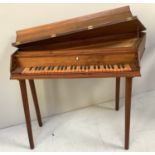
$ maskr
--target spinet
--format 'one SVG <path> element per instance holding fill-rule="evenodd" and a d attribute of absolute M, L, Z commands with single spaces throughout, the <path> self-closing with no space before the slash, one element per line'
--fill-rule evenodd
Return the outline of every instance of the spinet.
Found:
<path fill-rule="evenodd" d="M 11 79 L 19 80 L 23 102 L 28 134 L 31 149 L 34 145 L 30 120 L 30 115 L 28 103 L 26 85 L 25 80 L 29 80 L 39 125 L 42 126 L 42 122 L 34 83 L 34 79 L 72 78 L 97 78 L 112 77 L 116 78 L 116 110 L 119 110 L 119 100 L 120 80 L 121 76 L 126 78 L 125 100 L 125 149 L 129 148 L 130 111 L 131 107 L 132 78 L 135 77 L 140 76 L 140 63 L 145 47 L 145 42 L 146 36 L 144 32 L 145 28 L 138 18 L 132 14 L 128 6 L 122 7 L 85 16 L 45 25 L 27 29 L 18 31 L 16 41 L 13 46 L 17 47 L 17 51 L 11 56 Z"/>

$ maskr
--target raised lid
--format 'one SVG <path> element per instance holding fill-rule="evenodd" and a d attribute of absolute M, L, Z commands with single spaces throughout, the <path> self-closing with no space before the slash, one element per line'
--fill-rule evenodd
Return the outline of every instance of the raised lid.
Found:
<path fill-rule="evenodd" d="M 97 13 L 84 16 L 78 17 L 71 19 L 62 21 L 40 26 L 22 30 L 17 31 L 17 36 L 15 45 L 20 45 L 22 44 L 34 42 L 51 38 L 53 38 L 65 35 L 72 34 L 83 31 L 95 29 L 99 27 L 104 26 L 111 25 L 120 21 L 124 21 L 130 18 L 132 18 L 132 15 L 130 10 L 128 6 L 123 7 L 110 10 Z"/>

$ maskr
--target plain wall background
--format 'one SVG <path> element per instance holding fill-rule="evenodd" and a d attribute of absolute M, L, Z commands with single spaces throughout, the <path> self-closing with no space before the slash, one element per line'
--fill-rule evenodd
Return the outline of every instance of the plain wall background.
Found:
<path fill-rule="evenodd" d="M 15 41 L 15 34 L 16 30 L 32 27 L 74 17 L 105 10 L 115 8 L 120 6 L 129 5 L 127 4 L 0 4 L 0 73 L 0 128 L 2 128 L 24 122 L 24 116 L 21 97 L 18 81 L 13 81 L 9 79 L 10 75 L 10 55 L 16 50 L 10 44 Z M 102 102 L 114 99 L 115 79 L 78 79 L 66 80 L 40 80 L 36 81 L 36 85 L 42 116 L 49 116 L 94 104 L 102 103 Z M 155 23 L 154 19 L 155 13 L 155 4 L 129 4 L 134 15 L 138 16 L 147 29 L 147 39 L 146 50 L 141 63 L 141 68 L 142 78 L 135 78 L 133 84 L 133 94 L 154 90 L 155 86 L 155 51 Z M 31 95 L 29 92 L 29 86 L 28 89 L 31 113 L 31 117 L 33 120 L 36 119 L 34 108 L 32 101 Z M 121 81 L 122 85 L 121 96 L 124 97 L 124 80 Z M 146 105 L 147 108 L 147 102 Z"/>

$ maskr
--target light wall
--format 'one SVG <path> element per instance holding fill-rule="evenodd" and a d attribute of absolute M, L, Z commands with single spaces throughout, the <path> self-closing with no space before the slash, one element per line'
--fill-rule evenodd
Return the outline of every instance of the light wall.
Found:
<path fill-rule="evenodd" d="M 0 4 L 0 73 L 0 128 L 9 126 L 24 122 L 24 117 L 20 91 L 18 81 L 13 81 L 9 79 L 10 75 L 10 56 L 16 49 L 11 46 L 11 43 L 15 41 L 15 34 L 16 30 L 49 23 L 69 18 L 83 15 L 96 12 L 121 6 L 126 4 Z M 71 80 L 41 80 L 36 81 L 36 85 L 42 116 L 50 116 L 55 114 L 64 112 L 94 104 L 95 104 L 114 99 L 115 79 L 73 79 Z M 138 16 L 147 29 L 147 41 L 146 50 L 141 63 L 142 78 L 135 78 L 134 83 L 134 93 L 140 93 L 146 91 L 153 90 L 155 87 L 155 41 L 155 22 L 154 18 L 155 14 L 155 4 L 130 4 L 133 14 Z M 30 92 L 29 97 L 32 120 L 36 119 L 33 103 Z M 121 96 L 123 96 L 124 84 L 124 79 L 122 82 L 122 89 Z M 28 91 L 29 93 L 29 86 Z M 146 105 L 147 108 L 147 102 Z"/>

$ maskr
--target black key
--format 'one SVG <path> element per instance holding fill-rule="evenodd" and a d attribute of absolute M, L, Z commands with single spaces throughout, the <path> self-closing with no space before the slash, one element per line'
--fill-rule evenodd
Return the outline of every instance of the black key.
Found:
<path fill-rule="evenodd" d="M 82 68 L 82 64 L 80 67 L 81 71 L 83 67 Z"/>
<path fill-rule="evenodd" d="M 65 65 L 64 70 L 67 70 L 67 66 L 66 67 Z"/>
<path fill-rule="evenodd" d="M 94 69 L 96 69 L 96 65 L 94 65 Z"/>
<path fill-rule="evenodd" d="M 98 64 L 97 68 L 100 69 L 100 66 Z"/>
<path fill-rule="evenodd" d="M 74 70 L 78 69 L 77 68 L 77 66 L 74 66 Z"/>
<path fill-rule="evenodd" d="M 90 66 L 87 66 L 88 71 L 90 68 Z"/>
<path fill-rule="evenodd" d="M 111 68 L 114 69 L 114 65 L 111 65 Z"/>
<path fill-rule="evenodd" d="M 118 68 L 121 69 L 121 67 L 118 63 Z"/>
<path fill-rule="evenodd" d="M 57 70 L 60 70 L 61 66 L 58 66 Z"/>
<path fill-rule="evenodd" d="M 63 70 L 64 66 L 61 66 L 61 70 Z"/>
<path fill-rule="evenodd" d="M 39 65 L 38 70 L 41 70 L 42 66 L 40 66 Z"/>
<path fill-rule="evenodd" d="M 35 70 L 38 70 L 39 67 L 37 67 L 39 66 L 35 67 Z"/>
<path fill-rule="evenodd" d="M 51 66 L 51 68 L 49 69 L 54 70 L 55 66 Z"/>
<path fill-rule="evenodd" d="M 31 71 L 33 68 L 34 67 L 30 67 L 29 70 Z"/>
<path fill-rule="evenodd" d="M 54 70 L 55 66 L 50 66 L 50 70 Z"/>
<path fill-rule="evenodd" d="M 70 70 L 74 69 L 73 68 L 73 65 L 71 65 Z"/>
<path fill-rule="evenodd" d="M 51 68 L 51 66 L 48 66 L 48 70 L 52 69 Z"/>
<path fill-rule="evenodd" d="M 125 67 L 123 63 L 122 66 L 123 70 Z"/>
<path fill-rule="evenodd" d="M 41 70 L 43 70 L 47 67 L 44 66 L 42 66 Z"/>

